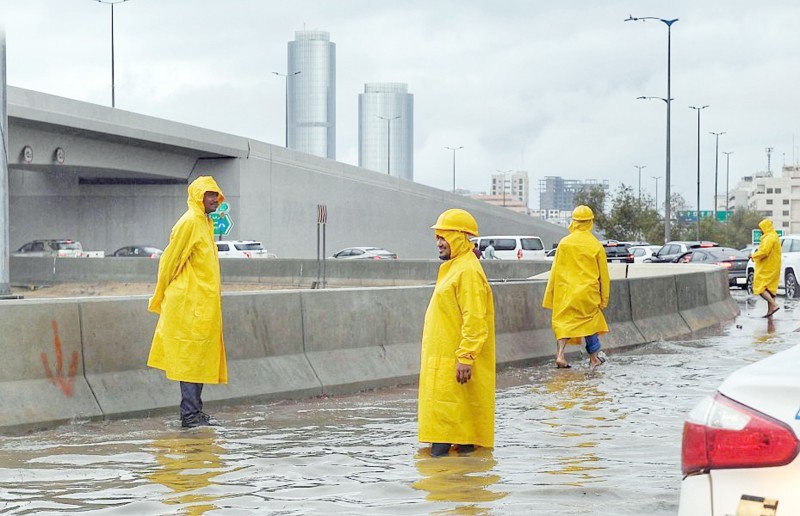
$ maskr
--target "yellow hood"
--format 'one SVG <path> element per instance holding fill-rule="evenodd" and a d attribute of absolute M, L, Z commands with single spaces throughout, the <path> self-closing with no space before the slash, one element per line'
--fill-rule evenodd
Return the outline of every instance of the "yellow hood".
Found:
<path fill-rule="evenodd" d="M 450 246 L 451 253 L 450 254 L 450 260 L 472 251 L 474 244 L 469 240 L 469 236 L 465 233 L 460 231 L 447 230 L 443 230 L 436 230 L 435 234 L 443 237 L 447 241 Z"/>
<path fill-rule="evenodd" d="M 209 176 L 200 176 L 188 186 L 188 193 L 187 204 L 190 210 L 195 211 L 199 209 L 201 213 L 205 213 L 203 202 L 205 192 L 210 191 L 218 193 L 219 204 L 223 202 L 225 198 L 220 188 L 215 181 L 213 177 Z"/>
<path fill-rule="evenodd" d="M 767 234 L 769 232 L 775 231 L 773 225 L 772 221 L 769 219 L 765 218 L 759 223 L 759 227 L 762 231 L 763 234 Z"/>
<path fill-rule="evenodd" d="M 593 228 L 593 220 L 586 220 L 582 221 L 574 220 L 570 223 L 568 229 L 570 233 L 577 231 L 585 231 L 590 232 Z"/>

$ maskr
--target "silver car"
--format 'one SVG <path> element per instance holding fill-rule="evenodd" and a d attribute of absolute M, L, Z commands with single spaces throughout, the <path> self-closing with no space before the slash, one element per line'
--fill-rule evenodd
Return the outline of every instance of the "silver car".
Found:
<path fill-rule="evenodd" d="M 335 253 L 331 258 L 338 259 L 396 259 L 398 258 L 396 254 L 379 247 L 347 247 Z"/>

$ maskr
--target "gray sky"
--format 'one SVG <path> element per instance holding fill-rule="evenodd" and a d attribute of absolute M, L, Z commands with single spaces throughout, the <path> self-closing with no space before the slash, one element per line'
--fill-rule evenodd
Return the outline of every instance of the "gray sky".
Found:
<path fill-rule="evenodd" d="M 701 117 L 701 209 L 711 209 L 714 175 L 714 138 L 708 131 L 726 131 L 720 138 L 719 192 L 725 189 L 725 151 L 733 151 L 730 160 L 731 186 L 742 176 L 767 169 L 766 147 L 773 147 L 772 170 L 778 175 L 781 165 L 800 161 L 800 1 L 688 0 L 657 1 L 431 0 L 387 2 L 360 0 L 131 0 L 115 7 L 116 101 L 118 108 L 283 145 L 284 135 L 284 81 L 270 72 L 287 70 L 287 42 L 302 28 L 328 31 L 337 47 L 337 161 L 358 163 L 358 95 L 366 82 L 406 82 L 415 99 L 415 181 L 448 190 L 452 183 L 452 153 L 443 147 L 464 146 L 457 154 L 457 187 L 488 191 L 491 172 L 525 168 L 535 183 L 546 174 L 578 179 L 608 179 L 614 189 L 622 182 L 638 188 L 637 165 L 643 165 L 642 190 L 654 195 L 656 176 L 660 176 L 659 197 L 664 193 L 666 104 L 659 100 L 634 100 L 639 96 L 666 97 L 667 27 L 659 21 L 622 22 L 629 15 L 681 19 L 672 27 L 672 185 L 693 205 L 696 198 L 697 117 L 687 106 L 708 104 Z M 110 7 L 91 0 L 0 0 L 0 22 L 6 26 L 9 85 L 110 106 Z M 532 207 L 538 207 L 538 190 L 532 190 Z"/>

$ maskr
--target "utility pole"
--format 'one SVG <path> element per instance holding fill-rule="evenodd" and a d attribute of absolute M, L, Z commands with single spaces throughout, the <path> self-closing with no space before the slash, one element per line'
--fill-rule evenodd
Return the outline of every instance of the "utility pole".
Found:
<path fill-rule="evenodd" d="M 8 129 L 7 106 L 6 61 L 6 44 L 4 28 L 0 23 L 0 143 L 0 190 L 0 296 L 6 296 L 10 294 L 9 252 L 9 193 L 8 170 Z"/>

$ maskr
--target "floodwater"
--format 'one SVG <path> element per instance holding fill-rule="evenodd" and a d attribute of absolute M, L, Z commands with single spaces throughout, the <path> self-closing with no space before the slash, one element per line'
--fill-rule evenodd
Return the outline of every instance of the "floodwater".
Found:
<path fill-rule="evenodd" d="M 800 305 L 785 299 L 773 323 L 757 317 L 766 311 L 764 303 L 735 292 L 743 315 L 712 335 L 692 340 L 654 343 L 624 352 L 609 353 L 609 362 L 594 372 L 576 359 L 572 369 L 554 369 L 552 362 L 503 372 L 498 376 L 496 448 L 435 459 L 416 440 L 416 390 L 412 387 L 389 389 L 350 396 L 246 406 L 230 406 L 214 411 L 224 427 L 182 430 L 173 417 L 163 417 L 91 423 L 79 422 L 27 436 L 0 438 L 0 514 L 269 514 L 292 515 L 320 514 L 453 515 L 560 514 L 671 515 L 677 512 L 680 483 L 680 445 L 683 419 L 691 408 L 736 368 L 792 346 L 800 337 Z"/>

